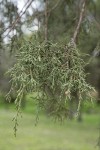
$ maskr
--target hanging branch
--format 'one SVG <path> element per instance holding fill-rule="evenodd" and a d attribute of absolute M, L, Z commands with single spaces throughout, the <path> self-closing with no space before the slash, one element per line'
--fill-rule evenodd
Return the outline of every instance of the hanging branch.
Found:
<path fill-rule="evenodd" d="M 48 0 L 45 0 L 45 40 L 47 43 L 48 37 Z"/>
<path fill-rule="evenodd" d="M 86 0 L 83 0 L 82 8 L 81 9 L 78 23 L 75 31 L 73 35 L 73 40 L 76 44 L 76 40 L 80 29 L 83 18 L 85 10 L 86 2 Z"/>
<path fill-rule="evenodd" d="M 72 56 L 72 59 L 69 59 L 69 68 L 71 63 L 71 67 L 73 68 L 72 77 L 77 78 L 76 76 L 79 76 L 78 78 L 80 82 L 81 81 L 82 83 L 81 78 L 82 75 L 83 77 L 82 77 L 84 81 L 84 76 L 83 73 L 84 75 L 83 65 L 85 64 L 81 63 L 81 61 L 82 61 L 79 56 L 78 53 L 76 46 L 76 42 L 80 29 L 83 18 L 84 12 L 85 10 L 86 0 L 83 0 L 82 7 L 80 11 L 78 22 L 72 38 L 72 39 L 69 44 L 70 46 L 70 50 L 72 54 L 73 58 Z M 72 118 L 73 118 L 73 114 L 71 110 L 72 110 L 72 102 L 73 104 L 72 100 L 74 97 L 77 101 L 77 105 L 78 103 L 77 107 L 77 111 L 76 116 L 79 116 L 80 117 L 79 113 L 80 111 L 82 97 L 81 93 L 82 95 L 81 89 L 80 91 L 80 86 L 77 87 L 77 85 L 75 89 L 75 86 L 73 91 L 73 86 L 70 90 L 71 94 L 71 97 L 70 106 L 69 111 L 70 109 L 69 113 L 69 117 Z M 77 75 L 76 74 L 74 71 L 76 70 L 75 67 L 76 69 L 76 65 L 78 69 L 76 72 L 77 72 Z M 79 67 L 78 62 L 80 61 L 81 65 Z M 72 84 L 75 85 L 75 81 L 74 80 Z M 81 72 L 81 76 L 80 77 L 80 73 L 79 75 L 78 72 Z M 74 58 L 74 53 L 76 56 L 76 58 Z M 75 60 L 75 64 L 73 63 Z"/>

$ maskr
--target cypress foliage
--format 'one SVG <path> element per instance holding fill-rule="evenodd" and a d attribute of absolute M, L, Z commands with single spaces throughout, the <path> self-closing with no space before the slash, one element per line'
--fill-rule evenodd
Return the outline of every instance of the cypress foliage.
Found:
<path fill-rule="evenodd" d="M 68 43 L 66 47 L 58 43 L 54 43 L 50 41 L 48 42 L 40 42 L 40 40 L 37 35 L 33 35 L 33 37 L 31 40 L 23 41 L 22 47 L 19 50 L 17 56 L 17 62 L 14 66 L 14 67 L 9 70 L 8 73 L 10 75 L 11 79 L 12 86 L 10 91 L 7 96 L 14 90 L 18 91 L 16 92 L 17 96 L 15 101 L 17 109 L 17 112 L 20 113 L 21 101 L 24 93 L 35 92 L 37 92 L 37 96 L 36 100 L 38 104 L 38 106 L 42 108 L 47 111 L 48 110 L 50 114 L 54 115 L 60 119 L 62 119 L 67 116 L 68 116 L 69 110 L 68 102 L 73 98 L 72 93 L 76 91 L 78 92 L 79 102 L 78 109 L 77 107 L 77 112 L 79 112 L 79 110 L 80 104 L 85 94 L 87 98 L 91 98 L 89 91 L 94 90 L 91 86 L 87 84 L 85 80 L 86 76 L 84 72 L 84 66 L 86 65 L 81 56 L 73 40 L 73 39 Z M 17 120 L 18 114 L 17 115 L 15 118 L 16 125 L 17 124 Z M 16 128 L 15 126 L 15 130 L 16 132 Z"/>

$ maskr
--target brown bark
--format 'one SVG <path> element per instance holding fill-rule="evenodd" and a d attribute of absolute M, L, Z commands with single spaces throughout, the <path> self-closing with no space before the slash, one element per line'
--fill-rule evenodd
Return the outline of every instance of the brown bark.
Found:
<path fill-rule="evenodd" d="M 45 0 L 45 40 L 47 43 L 48 37 L 48 0 Z"/>
<path fill-rule="evenodd" d="M 83 0 L 82 8 L 81 9 L 78 22 L 74 33 L 73 35 L 73 39 L 76 44 L 76 40 L 80 30 L 81 24 L 83 20 L 85 9 L 86 4 L 86 0 Z"/>

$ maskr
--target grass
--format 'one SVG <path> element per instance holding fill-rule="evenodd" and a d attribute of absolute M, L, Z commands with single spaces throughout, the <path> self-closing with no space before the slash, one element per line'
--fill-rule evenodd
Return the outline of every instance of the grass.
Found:
<path fill-rule="evenodd" d="M 17 135 L 18 136 L 14 138 L 13 131 L 14 122 L 12 122 L 12 118 L 13 118 L 16 112 L 14 110 L 6 109 L 2 109 L 1 107 L 0 112 L 0 150 L 95 150 L 98 148 L 96 147 L 98 136 L 99 118 L 99 114 L 85 115 L 83 117 L 84 121 L 81 123 L 76 122 L 78 121 L 71 121 L 67 120 L 62 123 L 60 122 L 56 122 L 51 118 L 41 115 L 39 119 L 39 122 L 37 126 L 33 125 L 35 124 L 35 118 L 34 114 L 30 113 L 23 113 L 23 117 L 19 121 L 19 125 Z"/>

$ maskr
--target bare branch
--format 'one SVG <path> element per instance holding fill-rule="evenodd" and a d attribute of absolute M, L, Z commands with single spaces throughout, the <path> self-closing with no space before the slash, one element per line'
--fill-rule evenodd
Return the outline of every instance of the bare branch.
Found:
<path fill-rule="evenodd" d="M 73 35 L 73 39 L 75 43 L 80 29 L 80 27 L 82 22 L 85 9 L 86 1 L 87 0 L 83 0 L 82 8 L 81 9 L 78 23 L 75 31 Z"/>
<path fill-rule="evenodd" d="M 15 21 L 19 18 L 20 20 L 20 17 L 18 17 L 22 14 L 20 13 L 23 13 L 23 9 L 26 7 L 29 2 L 28 0 L 24 5 L 23 7 L 19 13 Z M 4 30 L 2 34 L 4 34 L 7 30 L 11 28 L 14 23 L 13 21 L 12 25 L 10 25 L 6 28 Z"/>
<path fill-rule="evenodd" d="M 57 2 L 57 3 L 53 6 L 49 12 L 49 13 L 53 10 L 58 6 L 60 2 L 63 2 L 60 0 L 58 1 Z"/>
<path fill-rule="evenodd" d="M 45 41 L 49 40 L 48 39 L 48 0 L 45 0 Z"/>
<path fill-rule="evenodd" d="M 31 0 L 30 3 L 29 3 L 29 0 L 27 1 L 27 3 L 23 6 L 22 10 L 20 11 L 19 15 L 16 19 L 12 24 L 9 31 L 8 31 L 8 33 L 4 36 L 4 38 L 7 37 L 12 30 L 20 19 L 25 14 L 26 11 L 30 6 L 34 0 Z M 24 9 L 25 6 L 27 5 L 26 9 L 22 12 L 23 9 Z M 28 3 L 29 3 L 29 4 Z M 28 5 L 27 4 L 28 4 Z"/>
<path fill-rule="evenodd" d="M 34 12 L 33 16 L 32 14 L 32 19 L 34 19 L 35 17 L 39 18 L 37 17 L 41 17 L 45 15 L 45 11 L 44 10 L 40 12 L 41 11 L 36 10 L 36 12 Z M 55 9 L 57 8 L 61 1 L 62 3 L 63 1 L 64 0 L 60 1 L 61 0 L 57 1 L 57 2 L 52 8 L 47 10 L 48 16 L 49 18 L 50 13 Z M 27 21 L 29 21 L 28 19 Z"/>

